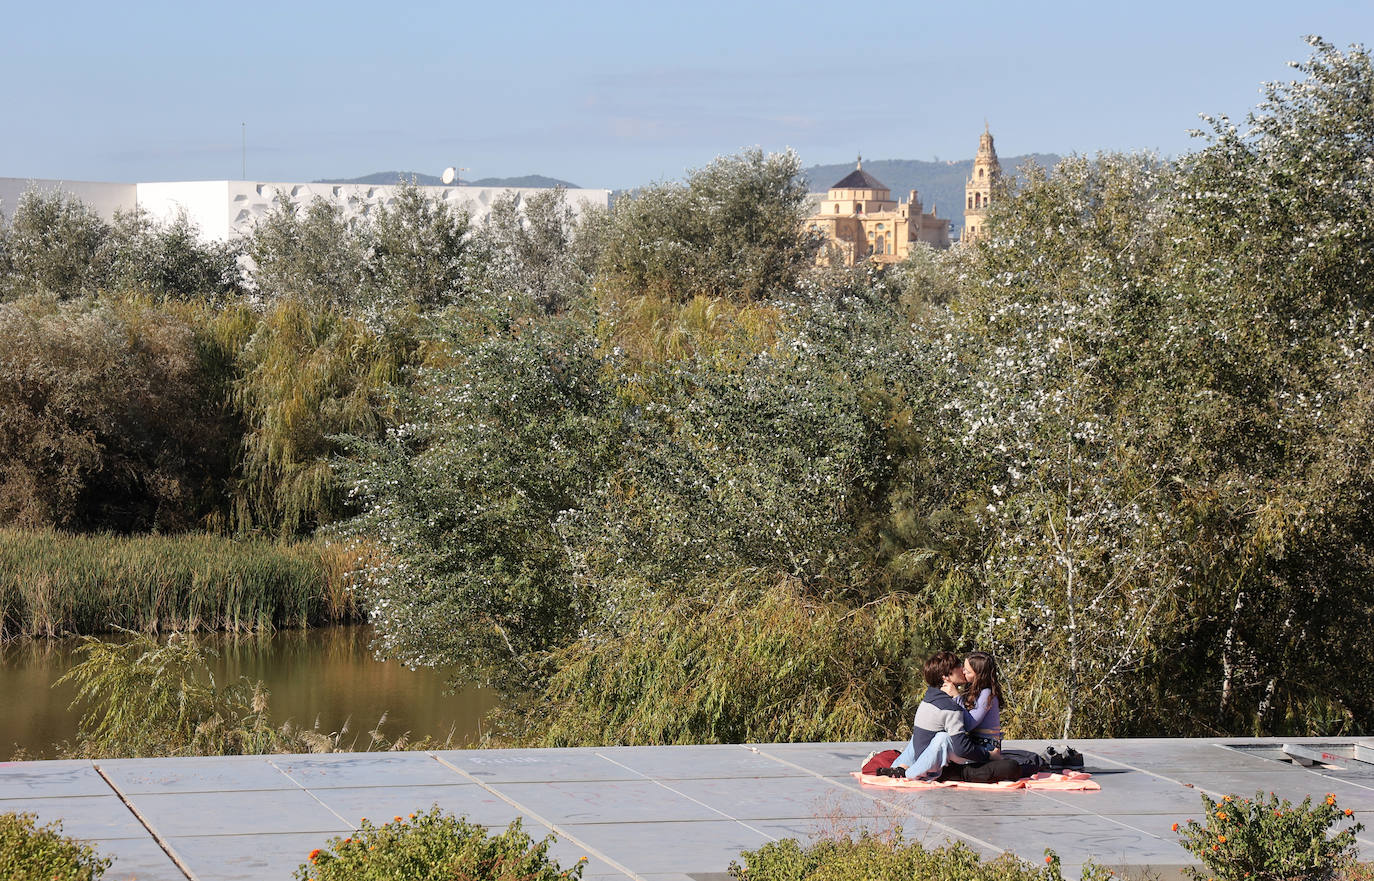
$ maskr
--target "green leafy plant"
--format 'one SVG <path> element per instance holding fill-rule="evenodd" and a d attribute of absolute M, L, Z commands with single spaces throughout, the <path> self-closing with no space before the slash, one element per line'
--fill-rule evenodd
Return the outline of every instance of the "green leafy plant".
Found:
<path fill-rule="evenodd" d="M 918 842 L 906 842 L 898 831 L 890 834 L 862 834 L 857 838 L 846 835 L 834 838 L 824 838 L 805 848 L 794 839 L 785 839 L 742 854 L 744 863 L 731 862 L 730 876 L 737 881 L 1062 881 L 1061 862 L 1057 855 L 1047 850 L 1043 865 L 1035 865 L 1007 852 L 990 861 L 983 861 L 979 854 L 960 841 L 929 850 Z M 1111 872 L 1090 863 L 1083 868 L 1081 881 L 1106 881 Z"/>
<path fill-rule="evenodd" d="M 443 812 L 437 805 L 428 811 L 413 813 L 378 826 L 364 817 L 357 831 L 348 836 L 331 838 L 328 847 L 312 851 L 294 875 L 300 881 L 420 881 L 461 878 L 467 881 L 576 881 L 582 877 L 585 857 L 569 870 L 563 870 L 547 853 L 554 835 L 535 843 L 523 829 L 519 817 L 500 835 L 489 835 L 483 827 Z"/>
<path fill-rule="evenodd" d="M 1203 794 L 1204 819 L 1172 824 L 1184 847 L 1200 859 L 1206 870 L 1188 869 L 1192 878 L 1222 881 L 1326 881 L 1346 877 L 1355 868 L 1356 836 L 1364 827 L 1359 822 L 1340 828 L 1354 817 L 1353 810 L 1340 808 L 1333 793 L 1314 804 L 1310 795 L 1298 806 L 1273 794 L 1256 793 L 1255 799 L 1243 799 L 1230 794 L 1218 802 Z"/>
<path fill-rule="evenodd" d="M 60 820 L 38 827 L 34 813 L 0 813 L 0 876 L 10 881 L 87 881 L 100 877 L 111 864 L 111 859 L 99 856 L 91 846 L 61 834 Z"/>

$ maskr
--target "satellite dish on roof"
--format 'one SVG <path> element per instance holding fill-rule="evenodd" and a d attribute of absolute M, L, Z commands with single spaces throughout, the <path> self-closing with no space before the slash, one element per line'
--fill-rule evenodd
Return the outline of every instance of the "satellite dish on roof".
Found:
<path fill-rule="evenodd" d="M 452 185 L 457 176 L 457 170 L 453 167 L 447 167 L 442 173 L 441 178 L 443 185 Z"/>

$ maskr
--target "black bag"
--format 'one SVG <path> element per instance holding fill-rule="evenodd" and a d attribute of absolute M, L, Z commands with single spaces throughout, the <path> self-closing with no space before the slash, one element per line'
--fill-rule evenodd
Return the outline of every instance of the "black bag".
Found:
<path fill-rule="evenodd" d="M 1015 761 L 1020 767 L 1022 777 L 1028 777 L 1038 773 L 1051 770 L 1048 760 L 1042 754 L 1028 750 L 1016 749 L 1002 749 L 1002 757 Z"/>
<path fill-rule="evenodd" d="M 1000 759 L 993 759 L 986 762 L 976 763 L 960 766 L 962 781 L 970 783 L 993 783 L 1018 780 L 1023 776 L 1019 763 L 1013 759 L 1004 756 Z"/>

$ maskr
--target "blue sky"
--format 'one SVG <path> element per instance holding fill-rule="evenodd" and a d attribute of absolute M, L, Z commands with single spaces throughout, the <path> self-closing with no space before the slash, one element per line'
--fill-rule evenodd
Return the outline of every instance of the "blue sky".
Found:
<path fill-rule="evenodd" d="M 967 159 L 987 118 L 1003 155 L 1149 149 L 1173 156 L 1196 145 L 1186 134 L 1202 112 L 1242 115 L 1258 101 L 1261 81 L 1290 78 L 1286 62 L 1307 57 L 1301 35 L 1317 32 L 1338 45 L 1374 42 L 1374 2 L 1311 2 L 1001 3 L 796 3 L 701 0 L 689 3 L 395 2 L 81 3 L 52 2 L 7 6 L 0 31 L 0 176 L 126 181 L 237 178 L 241 172 L 241 124 L 247 123 L 247 176 L 260 180 L 306 180 L 401 168 L 437 174 L 446 165 L 467 166 L 466 178 L 541 173 L 596 187 L 622 188 L 674 177 L 744 147 L 795 148 L 805 164 L 851 161 L 857 152 L 876 159 Z"/>

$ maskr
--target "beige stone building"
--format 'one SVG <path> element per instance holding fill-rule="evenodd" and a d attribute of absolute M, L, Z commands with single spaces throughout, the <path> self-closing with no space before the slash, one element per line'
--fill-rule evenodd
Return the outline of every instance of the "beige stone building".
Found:
<path fill-rule="evenodd" d="M 878 263 L 895 263 L 904 260 L 914 243 L 923 243 L 939 248 L 950 247 L 949 221 L 938 217 L 934 206 L 926 213 L 916 190 L 910 191 L 909 199 L 901 202 L 892 199 L 890 189 L 862 169 L 861 157 L 854 171 L 833 185 L 821 202 L 819 211 L 806 220 L 810 229 L 822 233 L 829 241 L 831 253 L 837 253 L 847 266 L 865 258 Z"/>
<path fill-rule="evenodd" d="M 993 195 L 994 186 L 1003 174 L 995 149 L 993 137 L 985 126 L 985 131 L 980 137 L 979 146 L 971 173 L 966 185 L 965 225 L 961 239 L 962 244 L 972 242 L 982 235 L 986 213 Z"/>

